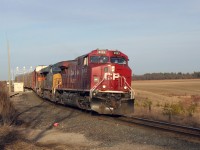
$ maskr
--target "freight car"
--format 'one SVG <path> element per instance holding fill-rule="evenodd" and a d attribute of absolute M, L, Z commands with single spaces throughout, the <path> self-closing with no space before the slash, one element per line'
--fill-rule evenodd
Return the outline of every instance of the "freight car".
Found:
<path fill-rule="evenodd" d="M 41 87 L 42 80 L 44 80 L 39 72 L 42 69 L 47 67 L 48 66 L 41 65 L 39 66 L 37 66 L 33 72 L 30 72 L 18 75 L 15 78 L 15 82 L 23 82 L 24 84 L 24 88 L 32 89 L 32 90 L 36 91 L 40 89 Z"/>
<path fill-rule="evenodd" d="M 32 84 L 24 84 L 29 88 L 33 89 L 39 96 L 61 104 L 74 106 L 82 109 L 95 111 L 101 114 L 128 114 L 133 112 L 134 106 L 134 92 L 131 86 L 131 80 L 132 72 L 128 65 L 128 56 L 123 53 L 119 51 L 113 50 L 102 50 L 96 49 L 85 55 L 83 55 L 73 60 L 59 62 L 55 64 L 47 66 L 41 66 L 37 67 L 32 73 L 25 75 L 25 78 Z"/>

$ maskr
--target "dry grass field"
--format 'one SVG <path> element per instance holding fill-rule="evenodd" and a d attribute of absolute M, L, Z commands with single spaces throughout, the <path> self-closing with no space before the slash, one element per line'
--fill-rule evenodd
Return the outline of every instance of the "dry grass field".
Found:
<path fill-rule="evenodd" d="M 133 81 L 132 86 L 135 91 L 135 115 L 137 116 L 155 119 L 156 120 L 168 121 L 176 123 L 184 124 L 197 127 L 200 127 L 200 79 L 192 79 L 188 80 L 157 80 L 137 81 Z"/>
<path fill-rule="evenodd" d="M 14 120 L 13 121 L 15 113 L 16 112 L 12 103 L 10 100 L 8 93 L 8 88 L 7 90 L 6 82 L 0 82 L 0 125 L 4 124 L 2 125 L 11 124 Z"/>

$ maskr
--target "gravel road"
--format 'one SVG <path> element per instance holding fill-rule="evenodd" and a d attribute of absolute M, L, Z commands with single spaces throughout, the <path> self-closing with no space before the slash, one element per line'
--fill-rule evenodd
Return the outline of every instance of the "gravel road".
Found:
<path fill-rule="evenodd" d="M 176 134 L 159 130 L 146 127 L 142 127 L 137 125 L 131 127 L 126 125 L 118 124 L 117 121 L 107 121 L 99 119 L 99 117 L 90 113 L 91 112 L 85 112 L 77 109 L 59 105 L 55 105 L 55 104 L 43 99 L 39 98 L 36 94 L 31 91 L 27 91 L 13 97 L 12 100 L 18 112 L 17 130 L 21 134 L 23 138 L 29 142 L 33 143 L 37 146 L 33 149 L 81 149 L 114 150 L 118 149 L 131 150 L 175 150 L 179 149 L 184 150 L 200 150 L 200 139 L 190 138 L 183 135 Z M 54 123 L 59 123 L 55 127 Z"/>

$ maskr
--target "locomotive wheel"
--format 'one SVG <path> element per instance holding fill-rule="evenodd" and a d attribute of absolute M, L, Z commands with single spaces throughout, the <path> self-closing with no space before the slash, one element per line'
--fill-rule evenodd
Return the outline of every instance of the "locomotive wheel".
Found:
<path fill-rule="evenodd" d="M 89 110 L 90 108 L 89 102 L 86 97 L 84 97 L 78 100 L 78 106 L 83 109 Z"/>
<path fill-rule="evenodd" d="M 60 98 L 60 93 L 56 91 L 54 100 L 57 104 L 59 102 Z"/>

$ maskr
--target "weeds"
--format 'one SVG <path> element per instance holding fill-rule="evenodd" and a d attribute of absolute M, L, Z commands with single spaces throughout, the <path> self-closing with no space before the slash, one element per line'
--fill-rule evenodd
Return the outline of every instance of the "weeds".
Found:
<path fill-rule="evenodd" d="M 156 107 L 158 107 L 163 106 L 158 102 L 157 101 Z"/>
<path fill-rule="evenodd" d="M 139 106 L 140 106 L 138 102 L 138 101 L 135 100 L 135 104 L 134 105 L 138 107 Z"/>
<path fill-rule="evenodd" d="M 0 83 L 0 124 L 7 125 L 11 124 L 13 122 L 16 111 L 14 108 L 14 107 L 10 100 L 7 89 L 6 85 L 1 82 Z"/>
<path fill-rule="evenodd" d="M 187 110 L 189 116 L 192 117 L 196 110 L 198 106 L 198 104 L 196 103 L 192 103 Z"/>
<path fill-rule="evenodd" d="M 163 114 L 166 115 L 171 115 L 169 114 L 173 115 L 177 115 L 184 114 L 185 111 L 182 104 L 180 102 L 177 104 L 171 104 L 165 103 L 164 107 L 163 108 Z"/>
<path fill-rule="evenodd" d="M 200 95 L 191 95 L 191 100 L 192 98 L 193 102 L 198 103 L 200 103 Z"/>
<path fill-rule="evenodd" d="M 168 116 L 170 121 L 171 121 L 172 116 L 184 114 L 185 112 L 184 108 L 182 104 L 182 103 L 179 102 L 178 104 L 171 104 L 165 103 L 164 107 L 163 108 L 163 115 L 167 115 Z"/>
<path fill-rule="evenodd" d="M 143 103 L 143 107 L 146 108 L 147 107 L 150 113 L 152 106 L 152 101 L 148 100 L 148 97 Z"/>
<path fill-rule="evenodd" d="M 167 115 L 169 116 L 169 120 L 171 120 L 171 117 L 177 115 L 182 115 L 186 114 L 184 115 L 188 114 L 189 117 L 192 117 L 196 111 L 198 106 L 198 104 L 193 102 L 189 107 L 183 107 L 183 105 L 180 101 L 178 104 L 171 104 L 165 103 L 164 107 L 163 108 L 163 115 Z"/>

